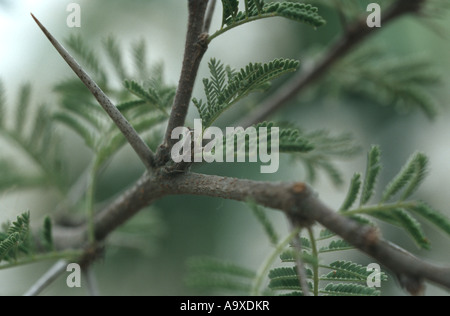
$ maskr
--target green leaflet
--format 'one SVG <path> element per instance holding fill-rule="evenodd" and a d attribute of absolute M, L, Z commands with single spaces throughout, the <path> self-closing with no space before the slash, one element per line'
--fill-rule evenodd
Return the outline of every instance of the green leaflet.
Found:
<path fill-rule="evenodd" d="M 42 241 L 44 246 L 47 251 L 54 251 L 54 245 L 52 233 L 52 222 L 50 217 L 46 216 L 44 220 L 43 228 L 42 233 Z"/>
<path fill-rule="evenodd" d="M 30 227 L 31 216 L 29 211 L 18 216 L 16 220 L 12 223 L 4 223 L 0 232 L 0 269 L 10 268 L 26 264 L 29 264 L 44 260 L 59 259 L 75 260 L 82 253 L 74 252 L 55 252 L 52 237 L 52 227 L 50 218 L 46 216 L 43 225 L 40 229 L 40 235 L 32 234 Z M 38 237 L 39 240 L 35 240 L 35 236 Z M 35 247 L 36 243 L 41 246 Z M 72 263 L 77 261 L 68 261 Z"/>
<path fill-rule="evenodd" d="M 381 169 L 380 160 L 380 154 L 381 156 L 380 150 L 378 146 L 373 146 L 368 155 L 368 160 L 364 183 L 361 196 L 361 200 L 360 204 L 363 205 L 367 203 L 370 199 L 374 193 L 376 180 Z"/>
<path fill-rule="evenodd" d="M 419 222 L 404 210 L 394 210 L 393 212 L 399 223 L 401 227 L 403 227 L 407 232 L 410 235 L 420 248 L 426 249 L 430 249 L 430 242 L 425 235 L 421 226 Z"/>
<path fill-rule="evenodd" d="M 270 290 L 297 290 L 301 291 L 301 289 L 299 281 L 296 267 L 283 267 L 281 268 L 276 268 L 270 271 L 268 276 L 270 280 L 269 285 Z M 308 269 L 306 271 L 308 278 L 312 278 L 313 274 L 312 270 Z M 310 283 L 310 288 L 312 288 L 312 284 Z"/>
<path fill-rule="evenodd" d="M 332 238 L 336 236 L 336 234 L 327 229 L 323 229 L 320 231 L 319 238 L 318 236 L 317 240 L 326 240 Z"/>
<path fill-rule="evenodd" d="M 228 23 L 226 22 L 232 20 L 233 21 L 235 18 L 238 12 L 239 8 L 239 1 L 237 0 L 222 0 L 223 12 L 223 19 L 222 26 L 223 26 Z"/>
<path fill-rule="evenodd" d="M 126 112 L 130 110 L 134 109 L 143 105 L 147 104 L 148 103 L 144 100 L 136 100 L 132 101 L 128 101 L 117 105 L 117 108 L 122 112 Z"/>
<path fill-rule="evenodd" d="M 424 203 L 418 203 L 418 204 L 411 207 L 410 210 L 420 216 L 427 220 L 439 228 L 448 235 L 450 236 L 450 220 L 445 216 L 439 212 L 433 209 Z"/>
<path fill-rule="evenodd" d="M 368 277 L 372 274 L 372 270 L 367 270 L 367 267 L 348 261 L 337 261 L 332 263 L 328 266 L 323 266 L 323 268 L 327 268 L 331 270 L 328 274 L 322 275 L 320 279 L 324 281 L 352 282 L 366 282 Z M 383 272 L 380 276 L 382 281 L 387 281 L 388 279 L 387 275 Z"/>
<path fill-rule="evenodd" d="M 0 242 L 0 261 L 4 259 L 8 256 L 9 252 L 13 250 L 14 246 L 15 248 L 20 239 L 20 235 L 19 233 L 10 234 L 7 238 Z"/>
<path fill-rule="evenodd" d="M 356 284 L 328 284 L 324 289 L 320 291 L 323 294 L 331 296 L 379 296 L 382 294 L 379 290 Z"/>
<path fill-rule="evenodd" d="M 265 64 L 259 63 L 251 63 L 238 72 L 227 71 L 223 64 L 219 61 L 212 59 L 209 64 L 211 74 L 211 78 L 203 80 L 207 101 L 193 99 L 193 103 L 197 108 L 203 123 L 204 128 L 211 126 L 213 122 L 219 118 L 221 114 L 247 95 L 256 91 L 265 90 L 270 82 L 284 74 L 295 71 L 298 68 L 299 62 L 294 60 L 284 59 L 277 59 L 271 62 Z M 230 77 L 226 75 L 234 74 Z"/>
<path fill-rule="evenodd" d="M 405 188 L 405 190 L 402 196 L 401 200 L 404 200 L 412 195 L 412 194 L 420 185 L 424 179 L 426 175 L 427 166 L 428 158 L 424 154 L 418 153 L 412 157 L 409 161 L 400 172 L 385 189 L 381 202 L 386 202 L 402 189 Z"/>
<path fill-rule="evenodd" d="M 418 188 L 422 183 L 425 178 L 427 173 L 428 158 L 423 154 L 418 153 L 412 160 L 414 167 L 414 171 L 412 176 L 402 196 L 401 200 L 404 200 L 411 196 Z"/>
<path fill-rule="evenodd" d="M 141 85 L 135 81 L 125 80 L 124 84 L 127 90 L 142 100 L 130 101 L 135 103 L 144 101 L 148 104 L 160 110 L 168 115 L 166 109 L 170 106 L 175 95 L 175 91 L 160 91 L 164 94 L 161 96 L 159 91 L 154 87 L 150 87 L 146 89 Z M 170 93 L 170 96 L 167 100 L 167 93 Z M 131 109 L 131 107 L 124 107 L 127 109 Z M 121 108 L 124 109 L 123 103 Z"/>
<path fill-rule="evenodd" d="M 293 20 L 293 21 L 302 22 L 310 25 L 314 27 L 319 27 L 325 25 L 326 21 L 318 14 L 318 8 L 314 7 L 309 4 L 296 3 L 288 2 L 275 2 L 267 4 L 264 8 L 264 13 L 267 13 Z"/>
<path fill-rule="evenodd" d="M 320 247 L 319 253 L 324 253 L 341 251 L 350 250 L 354 249 L 354 247 L 345 241 L 343 240 L 332 240 L 330 244 L 321 248 Z"/>
<path fill-rule="evenodd" d="M 352 179 L 351 181 L 350 188 L 348 192 L 347 196 L 341 208 L 340 209 L 341 212 L 344 212 L 351 208 L 355 202 L 359 194 L 362 182 L 361 181 L 361 174 L 355 174 Z"/>
<path fill-rule="evenodd" d="M 430 249 L 430 242 L 425 235 L 421 226 L 419 222 L 407 212 L 401 209 L 395 209 L 383 211 L 376 210 L 365 213 L 371 216 L 380 220 L 404 229 L 407 232 L 420 248 L 425 249 Z"/>
<path fill-rule="evenodd" d="M 318 263 L 317 258 L 313 257 L 310 253 L 312 249 L 311 248 L 311 243 L 308 238 L 301 237 L 302 245 L 302 249 L 304 250 L 300 256 L 301 260 L 306 263 L 313 265 L 319 264 Z M 297 257 L 299 254 L 293 249 L 289 249 L 280 254 L 280 258 L 283 263 L 291 262 L 292 263 L 296 263 Z"/>
<path fill-rule="evenodd" d="M 318 13 L 318 9 L 310 4 L 297 3 L 293 2 L 272 2 L 266 3 L 262 0 L 244 0 L 245 7 L 245 11 L 239 11 L 239 4 L 238 0 L 222 0 L 223 13 L 222 24 L 222 28 L 210 37 L 210 40 L 231 29 L 246 23 L 262 19 L 276 17 L 280 17 L 302 23 L 307 24 L 316 28 L 324 25 L 326 22 Z"/>
<path fill-rule="evenodd" d="M 30 228 L 30 212 L 26 212 L 16 218 L 18 219 L 10 225 L 6 233 L 9 235 L 11 235 L 15 233 L 18 233 L 20 237 L 20 240 L 26 240 L 28 237 L 29 232 Z"/>
<path fill-rule="evenodd" d="M 3 233 L 0 236 L 0 262 L 3 260 L 9 260 L 16 259 L 20 252 L 27 255 L 31 252 L 30 237 L 30 214 L 31 213 L 27 212 L 17 217 L 16 221 L 6 226 Z"/>
<path fill-rule="evenodd" d="M 246 12 L 248 12 L 250 14 L 254 12 L 256 12 L 259 14 L 263 14 L 264 0 L 245 0 Z"/>

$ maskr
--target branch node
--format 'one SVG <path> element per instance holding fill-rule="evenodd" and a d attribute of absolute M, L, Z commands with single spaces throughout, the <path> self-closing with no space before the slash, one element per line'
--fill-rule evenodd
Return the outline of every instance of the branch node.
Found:
<path fill-rule="evenodd" d="M 200 35 L 198 39 L 197 44 L 199 47 L 201 51 L 206 51 L 208 49 L 209 41 L 208 43 L 209 34 L 205 32 L 201 34 Z"/>
<path fill-rule="evenodd" d="M 291 222 L 297 227 L 305 227 L 307 228 L 313 226 L 316 222 L 307 214 L 312 210 L 309 206 L 309 201 L 314 198 L 314 194 L 310 188 L 304 183 L 299 182 L 292 185 L 291 190 L 293 194 L 294 199 L 294 203 L 290 209 L 292 210 L 286 214 Z"/>
<path fill-rule="evenodd" d="M 96 243 L 90 245 L 85 249 L 83 254 L 79 261 L 80 267 L 84 270 L 88 270 L 91 265 L 96 261 L 102 258 L 103 258 L 105 249 L 103 244 Z"/>

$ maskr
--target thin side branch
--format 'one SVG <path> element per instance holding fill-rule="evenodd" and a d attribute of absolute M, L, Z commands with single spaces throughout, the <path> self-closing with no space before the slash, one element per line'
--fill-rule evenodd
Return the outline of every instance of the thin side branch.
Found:
<path fill-rule="evenodd" d="M 128 121 L 111 101 L 108 97 L 88 74 L 84 70 L 79 64 L 68 52 L 51 34 L 40 22 L 33 14 L 31 14 L 33 18 L 43 32 L 55 48 L 66 62 L 94 96 L 99 103 L 118 127 L 139 157 L 147 168 L 148 169 L 152 169 L 154 165 L 154 155 L 151 150 Z"/>
<path fill-rule="evenodd" d="M 299 281 L 302 292 L 304 296 L 311 296 L 309 286 L 307 281 L 308 279 L 305 265 L 302 259 L 303 249 L 302 242 L 300 236 L 300 234 L 297 234 L 293 240 L 293 246 L 297 253 L 296 256 L 296 267 Z M 292 228 L 291 229 L 292 231 L 295 230 L 295 226 L 291 224 Z"/>
<path fill-rule="evenodd" d="M 206 8 L 209 1 L 203 0 L 189 0 L 188 4 L 189 14 L 188 29 L 182 70 L 176 95 L 174 101 L 166 132 L 164 143 L 160 148 L 157 159 L 157 166 L 163 166 L 169 159 L 169 154 L 176 141 L 171 139 L 172 132 L 175 128 L 184 126 L 190 103 L 194 86 L 201 61 L 208 47 L 207 39 L 208 35 L 203 32 Z"/>
<path fill-rule="evenodd" d="M 87 289 L 89 296 L 96 297 L 100 296 L 100 292 L 99 292 L 97 279 L 94 273 L 92 266 L 89 267 L 84 270 L 85 274 L 87 286 Z"/>
<path fill-rule="evenodd" d="M 44 290 L 49 286 L 61 275 L 65 272 L 68 264 L 69 263 L 65 260 L 60 260 L 33 285 L 24 295 L 25 296 L 38 296 Z"/>
<path fill-rule="evenodd" d="M 333 66 L 346 55 L 371 35 L 375 34 L 379 28 L 371 28 L 367 26 L 366 20 L 361 20 L 349 25 L 342 37 L 336 42 L 315 66 L 300 73 L 289 82 L 284 85 L 275 93 L 253 111 L 238 124 L 238 126 L 248 127 L 261 122 L 267 119 L 273 114 L 295 98 L 296 96 L 326 73 Z M 382 22 L 384 26 L 402 16 L 410 13 L 419 12 L 426 0 L 399 0 L 382 16 Z"/>
<path fill-rule="evenodd" d="M 296 226 L 308 227 L 317 222 L 373 258 L 396 274 L 402 282 L 412 294 L 416 294 L 425 279 L 434 283 L 450 289 L 450 268 L 437 266 L 423 261 L 404 250 L 394 246 L 382 239 L 378 231 L 371 227 L 363 226 L 352 220 L 339 214 L 321 202 L 316 195 L 305 183 L 282 183 L 262 182 L 188 173 L 177 176 L 168 176 L 146 175 L 131 189 L 99 214 L 95 219 L 96 237 L 98 241 L 103 240 L 118 227 L 142 209 L 158 199 L 172 195 L 191 195 L 215 197 L 245 202 L 250 199 L 261 205 L 282 211 L 293 221 Z M 86 239 L 86 228 L 82 227 L 75 230 L 55 230 L 54 237 L 58 248 L 64 248 L 79 247 L 79 242 Z"/>
<path fill-rule="evenodd" d="M 215 10 L 217 0 L 210 0 L 208 9 L 205 20 L 203 31 L 203 33 L 208 33 L 210 29 L 213 17 Z"/>

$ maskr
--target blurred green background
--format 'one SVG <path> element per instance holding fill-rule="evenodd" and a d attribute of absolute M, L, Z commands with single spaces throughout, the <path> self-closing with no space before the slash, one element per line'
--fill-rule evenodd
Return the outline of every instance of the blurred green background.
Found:
<path fill-rule="evenodd" d="M 422 151 L 430 157 L 431 171 L 417 196 L 450 216 L 450 202 L 447 183 L 450 178 L 450 131 L 448 105 L 450 97 L 450 41 L 450 15 L 446 14 L 439 23 L 443 35 L 439 35 L 429 27 L 427 22 L 407 17 L 385 27 L 366 43 L 379 45 L 400 57 L 412 53 L 424 54 L 433 59 L 445 81 L 432 92 L 440 104 L 440 116 L 432 123 L 420 112 L 398 115 L 394 110 L 351 96 L 331 96 L 324 98 L 302 97 L 279 113 L 279 119 L 292 121 L 308 130 L 329 129 L 335 134 L 351 132 L 364 150 L 358 158 L 338 163 L 345 176 L 345 185 L 337 189 L 326 176 L 321 175 L 314 187 L 323 200 L 336 209 L 345 197 L 347 185 L 354 172 L 364 172 L 365 154 L 372 144 L 382 145 L 384 166 L 380 187 L 390 180 L 413 152 Z M 261 228 L 245 204 L 214 199 L 182 196 L 164 199 L 142 213 L 122 231 L 112 236 L 104 258 L 95 265 L 101 295 L 195 295 L 200 293 L 185 285 L 187 259 L 194 256 L 207 255 L 234 262 L 255 270 L 270 252 L 270 246 Z M 125 47 L 143 37 L 149 45 L 148 61 L 164 63 L 167 82 L 176 84 L 180 73 L 186 29 L 187 9 L 185 0 L 114 0 L 76 1 L 82 7 L 82 27 L 70 29 L 66 26 L 67 4 L 75 1 L 59 0 L 14 1 L 2 0 L 0 6 L 0 77 L 5 83 L 8 99 L 14 102 L 19 85 L 24 82 L 32 82 L 34 104 L 57 102 L 51 88 L 56 82 L 74 76 L 38 29 L 28 14 L 31 10 L 58 39 L 65 39 L 71 34 L 81 34 L 92 47 L 100 49 L 102 40 L 113 33 Z M 213 42 L 204 59 L 199 78 L 208 77 L 207 62 L 213 56 L 237 68 L 256 61 L 268 61 L 278 57 L 295 58 L 304 61 L 331 44 L 338 34 L 339 20 L 332 11 L 323 9 L 328 24 L 318 30 L 280 19 L 271 19 L 250 24 L 231 31 Z M 12 189 L 0 195 L 0 221 L 10 220 L 23 211 L 31 210 L 33 218 L 38 221 L 58 203 L 51 193 L 19 191 Z M 139 177 L 143 170 L 132 152 L 124 151 L 115 159 L 101 178 L 99 196 L 105 199 L 119 193 Z M 272 175 L 259 175 L 257 166 L 239 165 L 214 165 L 195 167 L 195 171 L 254 179 L 301 181 L 305 179 L 304 169 L 284 156 L 279 173 Z M 40 263 L 34 265 L 0 272 L 0 295 L 23 294 L 52 263 Z M 401 233 L 388 227 L 383 230 L 387 238 L 427 259 L 444 264 L 450 262 L 449 239 L 425 225 L 426 231 L 433 243 L 432 252 L 418 251 L 414 244 Z M 89 164 L 89 154 L 82 142 L 69 131 L 67 135 L 66 156 L 74 164 L 70 172 L 75 176 Z M 85 295 L 85 290 L 67 289 L 64 278 L 60 278 L 56 284 L 45 291 L 45 295 Z M 15 158 L 27 168 L 27 162 L 0 137 L 0 155 Z M 274 212 L 270 214 L 282 236 L 287 230 L 287 224 L 281 214 Z M 393 279 L 384 288 L 384 294 L 403 295 Z M 219 4 L 215 14 L 212 29 L 220 28 L 221 9 Z M 350 252 L 347 259 L 356 258 L 363 263 L 372 262 L 356 252 Z M 194 96 L 203 97 L 202 85 L 197 81 Z M 226 116 L 232 121 L 239 117 L 241 111 L 235 110 Z M 431 285 L 428 294 L 448 294 Z M 198 115 L 192 106 L 189 122 Z M 127 238 L 137 231 L 141 238 Z"/>

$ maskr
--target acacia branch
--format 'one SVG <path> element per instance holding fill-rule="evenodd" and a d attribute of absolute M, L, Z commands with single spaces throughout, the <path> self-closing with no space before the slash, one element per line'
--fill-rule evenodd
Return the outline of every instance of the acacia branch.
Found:
<path fill-rule="evenodd" d="M 346 28 L 344 33 L 322 58 L 311 68 L 300 73 L 285 84 L 276 92 L 266 100 L 239 123 L 238 126 L 248 127 L 261 122 L 267 119 L 273 114 L 295 98 L 300 93 L 325 74 L 340 60 L 366 39 L 377 32 L 381 28 L 372 28 L 368 27 L 365 19 L 361 19 Z M 406 14 L 419 12 L 427 0 L 399 0 L 383 14 L 382 21 L 384 27 L 389 23 Z"/>
<path fill-rule="evenodd" d="M 253 200 L 261 205 L 283 211 L 295 226 L 306 227 L 319 223 L 394 272 L 410 293 L 417 294 L 422 290 L 423 280 L 428 280 L 450 289 L 450 268 L 439 267 L 423 261 L 403 250 L 383 240 L 378 231 L 371 227 L 361 225 L 352 220 L 337 213 L 322 203 L 308 186 L 302 183 L 272 183 L 187 173 L 175 176 L 164 174 L 158 169 L 153 174 L 146 173 L 135 186 L 126 192 L 95 217 L 95 239 L 99 242 L 104 241 L 108 235 L 144 208 L 161 198 L 173 195 L 192 195 L 216 197 L 238 201 Z M 155 163 L 158 168 L 170 161 L 169 154 L 174 142 L 170 137 L 173 129 L 184 125 L 194 85 L 201 60 L 207 49 L 208 36 L 202 33 L 209 24 L 204 22 L 208 0 L 188 0 L 189 16 L 187 39 L 182 71 L 164 141 L 159 150 Z M 242 125 L 247 126 L 264 119 L 282 106 L 323 74 L 342 57 L 375 31 L 366 26 L 364 21 L 360 21 L 350 27 L 344 38 L 337 42 L 330 51 L 314 68 L 299 76 L 265 103 L 259 111 Z M 47 36 L 76 73 L 88 87 L 107 112 L 114 114 L 112 104 L 99 88 L 42 25 L 36 20 Z M 54 227 L 54 239 L 57 249 L 79 248 L 84 246 L 87 241 L 88 229 L 86 225 L 76 228 Z M 398 0 L 395 4 L 384 16 L 383 24 L 409 12 L 418 12 L 425 0 Z M 131 135 L 139 137 L 129 123 L 121 128 L 118 123 L 123 123 L 122 118 L 113 118 L 127 138 L 126 128 L 131 127 Z M 143 161 L 151 161 L 148 156 L 154 157 L 143 149 L 135 149 Z M 132 138 L 128 140 L 134 148 L 139 142 Z"/>
<path fill-rule="evenodd" d="M 90 91 L 102 107 L 121 131 L 129 143 L 147 168 L 152 170 L 154 163 L 154 154 L 148 146 L 133 127 L 95 82 L 84 70 L 74 58 L 69 53 L 51 34 L 40 22 L 33 14 L 31 14 L 33 18 L 43 32 L 55 48 L 70 67 Z"/>
<path fill-rule="evenodd" d="M 192 96 L 193 89 L 201 61 L 208 47 L 207 38 L 207 34 L 203 33 L 205 14 L 208 2 L 207 0 L 189 0 L 188 4 L 189 12 L 189 16 L 187 36 L 182 70 L 177 91 L 172 108 L 166 132 L 164 143 L 160 148 L 157 159 L 157 164 L 160 166 L 164 165 L 169 159 L 169 153 L 176 141 L 171 139 L 172 132 L 175 128 L 184 126 L 189 106 Z"/>
<path fill-rule="evenodd" d="M 263 206 L 283 211 L 295 224 L 301 227 L 308 227 L 317 222 L 341 237 L 348 242 L 373 258 L 396 274 L 401 282 L 413 294 L 419 294 L 422 288 L 423 280 L 427 280 L 450 289 L 450 268 L 439 267 L 423 261 L 402 249 L 383 240 L 378 231 L 374 227 L 365 226 L 337 213 L 320 201 L 314 192 L 305 183 L 261 182 L 223 177 L 188 173 L 178 176 L 144 175 L 135 187 L 131 189 L 101 212 L 95 219 L 95 233 L 97 240 L 102 241 L 113 231 L 141 210 L 155 201 L 166 196 L 177 195 L 186 195 L 207 196 L 227 199 L 244 202 L 250 199 Z M 85 226 L 74 230 L 63 229 L 55 232 L 55 242 L 59 248 L 79 247 L 79 243 L 87 239 L 87 230 Z"/>

